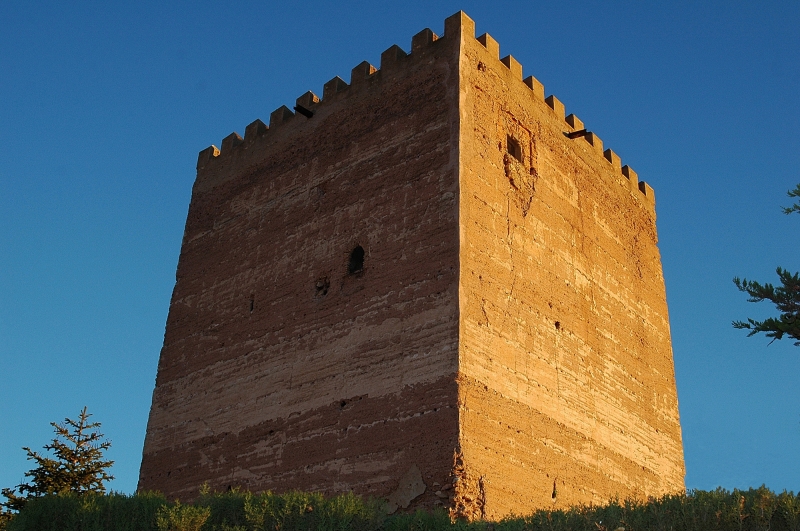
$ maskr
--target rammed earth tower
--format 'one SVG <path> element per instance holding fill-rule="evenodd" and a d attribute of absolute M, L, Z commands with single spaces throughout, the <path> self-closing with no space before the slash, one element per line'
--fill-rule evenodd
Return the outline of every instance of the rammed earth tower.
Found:
<path fill-rule="evenodd" d="M 139 486 L 187 500 L 207 481 L 213 489 L 350 491 L 389 499 L 391 509 L 444 506 L 461 516 L 494 518 L 535 508 L 604 501 L 612 496 L 644 498 L 684 490 L 684 465 L 665 289 L 657 241 L 653 190 L 572 115 L 532 77 L 523 78 L 522 67 L 512 56 L 500 57 L 498 43 L 487 34 L 476 38 L 473 21 L 460 12 L 447 19 L 441 38 L 427 29 L 414 36 L 409 53 L 394 45 L 381 55 L 380 70 L 365 62 L 353 68 L 349 84 L 337 77 L 325 84 L 321 99 L 309 92 L 271 114 L 268 125 L 260 121 L 200 152 L 147 430 Z"/>

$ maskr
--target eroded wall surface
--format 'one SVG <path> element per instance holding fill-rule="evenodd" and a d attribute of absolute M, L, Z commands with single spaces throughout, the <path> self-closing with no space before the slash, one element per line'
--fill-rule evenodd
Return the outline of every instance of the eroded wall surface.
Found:
<path fill-rule="evenodd" d="M 221 154 L 211 147 L 200 155 L 160 361 L 138 487 L 191 500 L 205 481 L 213 490 L 240 487 L 251 490 L 299 488 L 330 493 L 346 491 L 388 497 L 405 476 L 430 487 L 414 503 L 431 505 L 438 500 L 433 487 L 448 480 L 457 438 L 458 240 L 456 154 L 458 84 L 457 43 L 425 31 L 414 37 L 410 56 L 395 46 L 383 53 L 379 71 L 364 62 L 353 70 L 350 86 L 337 78 L 326 84 L 322 102 L 308 93 L 297 101 L 310 117 L 281 108 L 271 114 L 269 128 L 257 121 L 247 127 L 244 139 L 234 134 L 223 140 Z M 351 252 L 360 245 L 364 251 L 363 268 L 350 271 Z"/>
<path fill-rule="evenodd" d="M 461 57 L 460 136 L 460 237 L 461 241 L 459 399 L 462 472 L 461 492 L 454 501 L 457 511 L 475 517 L 493 518 L 533 508 L 606 501 L 612 496 L 639 498 L 684 490 L 684 464 L 666 299 L 656 233 L 653 193 L 613 152 L 604 152 L 600 139 L 592 134 L 569 139 L 562 133 L 585 129 L 574 115 L 565 120 L 563 106 L 556 98 L 545 101 L 543 87 L 533 78 L 522 79 L 522 67 L 510 56 L 500 62 L 499 45 L 488 35 L 475 39 L 466 34 Z"/>

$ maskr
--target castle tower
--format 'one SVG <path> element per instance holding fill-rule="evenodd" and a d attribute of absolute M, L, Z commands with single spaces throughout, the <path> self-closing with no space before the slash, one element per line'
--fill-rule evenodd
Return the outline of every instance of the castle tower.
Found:
<path fill-rule="evenodd" d="M 475 38 L 473 21 L 461 12 L 447 19 L 442 38 L 427 29 L 413 37 L 410 54 L 394 45 L 381 55 L 380 70 L 365 62 L 352 69 L 350 84 L 337 77 L 325 84 L 322 100 L 310 92 L 297 99 L 296 113 L 283 106 L 271 114 L 268 126 L 259 121 L 200 153 L 147 430 L 138 488 L 191 499 L 205 481 L 214 489 L 349 491 L 384 498 L 400 510 L 443 505 L 466 517 L 496 518 L 537 508 L 606 501 L 612 496 L 640 498 L 684 490 L 684 465 L 664 282 L 657 243 L 653 191 L 592 133 L 566 136 L 585 127 L 533 77 L 523 78 L 521 65 L 511 56 L 500 59 L 498 43 L 488 35 Z"/>

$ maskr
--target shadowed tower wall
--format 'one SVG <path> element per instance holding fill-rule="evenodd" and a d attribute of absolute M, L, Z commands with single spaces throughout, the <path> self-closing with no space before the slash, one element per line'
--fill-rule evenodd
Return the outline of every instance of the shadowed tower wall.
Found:
<path fill-rule="evenodd" d="M 500 60 L 498 44 L 487 34 L 476 39 L 472 20 L 460 12 L 446 20 L 443 38 L 426 29 L 414 37 L 409 55 L 394 45 L 382 54 L 379 71 L 364 62 L 353 69 L 350 85 L 336 77 L 325 85 L 322 100 L 308 92 L 297 100 L 296 114 L 284 106 L 271 114 L 269 127 L 258 121 L 248 126 L 243 139 L 234 133 L 200 154 L 146 436 L 139 487 L 190 500 L 205 481 L 216 489 L 353 491 L 389 499 L 402 508 L 445 506 L 461 516 L 494 518 L 535 508 L 604 501 L 613 496 L 640 498 L 683 490 L 684 467 L 665 293 L 656 235 L 653 191 L 592 133 L 571 139 L 563 135 L 584 127 L 532 77 L 522 80 L 522 68 L 510 55 Z M 353 267 L 352 251 L 363 249 L 363 267 Z"/>
<path fill-rule="evenodd" d="M 457 171 L 457 47 L 425 30 L 414 38 L 410 56 L 395 46 L 383 53 L 379 72 L 365 62 L 353 69 L 350 86 L 337 77 L 326 84 L 322 101 L 308 92 L 297 103 L 314 114 L 309 119 L 284 107 L 272 113 L 268 129 L 261 121 L 249 125 L 243 139 L 234 133 L 223 141 L 221 153 L 212 148 L 200 154 L 146 436 L 139 488 L 157 490 L 182 499 L 193 498 L 204 481 L 214 490 L 237 486 L 252 490 L 301 488 L 331 493 L 352 490 L 363 494 L 386 495 L 414 465 L 428 485 L 447 482 L 457 441 L 458 270 Z M 349 272 L 352 250 L 363 248 L 363 267 Z M 430 490 L 421 498 L 431 505 L 436 498 Z"/>

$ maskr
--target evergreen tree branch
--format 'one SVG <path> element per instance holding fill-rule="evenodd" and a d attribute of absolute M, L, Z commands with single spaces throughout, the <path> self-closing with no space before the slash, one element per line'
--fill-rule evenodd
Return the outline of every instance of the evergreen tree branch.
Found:
<path fill-rule="evenodd" d="M 787 214 L 796 213 L 800 213 L 800 201 L 794 203 L 788 207 L 782 207 L 783 213 Z M 800 198 L 800 182 L 794 190 L 790 190 L 786 193 L 790 198 L 795 197 Z"/>
<path fill-rule="evenodd" d="M 769 283 L 763 284 L 756 281 L 750 281 L 736 277 L 732 280 L 739 290 L 749 295 L 748 302 L 755 302 L 768 301 L 774 304 L 780 313 L 779 317 L 773 317 L 760 321 L 749 319 L 745 321 L 732 321 L 733 328 L 749 330 L 748 337 L 758 333 L 762 333 L 771 338 L 770 344 L 787 336 L 796 340 L 794 346 L 800 346 L 800 273 L 793 273 L 778 266 L 776 270 L 781 284 L 777 287 Z"/>
<path fill-rule="evenodd" d="M 756 281 L 751 281 L 737 277 L 732 280 L 739 290 L 748 294 L 748 302 L 756 302 L 769 301 L 775 305 L 780 314 L 778 317 L 771 317 L 761 321 L 754 320 L 749 318 L 745 321 L 736 320 L 732 322 L 733 328 L 749 330 L 748 337 L 762 333 L 771 338 L 770 344 L 787 336 L 796 340 L 794 346 L 800 346 L 800 273 L 791 274 L 789 270 L 778 267 L 776 271 L 781 284 L 775 285 L 768 283 L 762 284 Z M 787 207 L 781 207 L 784 214 L 800 213 L 800 200 Z M 800 198 L 800 183 L 793 189 L 788 191 L 787 195 L 791 198 Z"/>
<path fill-rule="evenodd" d="M 103 452 L 112 446 L 110 442 L 103 440 L 104 435 L 96 430 L 102 425 L 98 422 L 89 422 L 90 415 L 84 407 L 77 420 L 66 418 L 63 423 L 51 423 L 57 436 L 43 449 L 53 453 L 54 457 L 41 455 L 27 447 L 22 447 L 27 453 L 27 459 L 35 462 L 37 466 L 24 474 L 30 481 L 17 485 L 15 489 L 4 488 L 0 491 L 7 501 L 0 504 L 7 511 L 19 511 L 31 497 L 70 492 L 81 495 L 87 493 L 105 493 L 104 482 L 114 480 L 106 471 L 113 465 L 113 461 L 103 459 Z"/>

